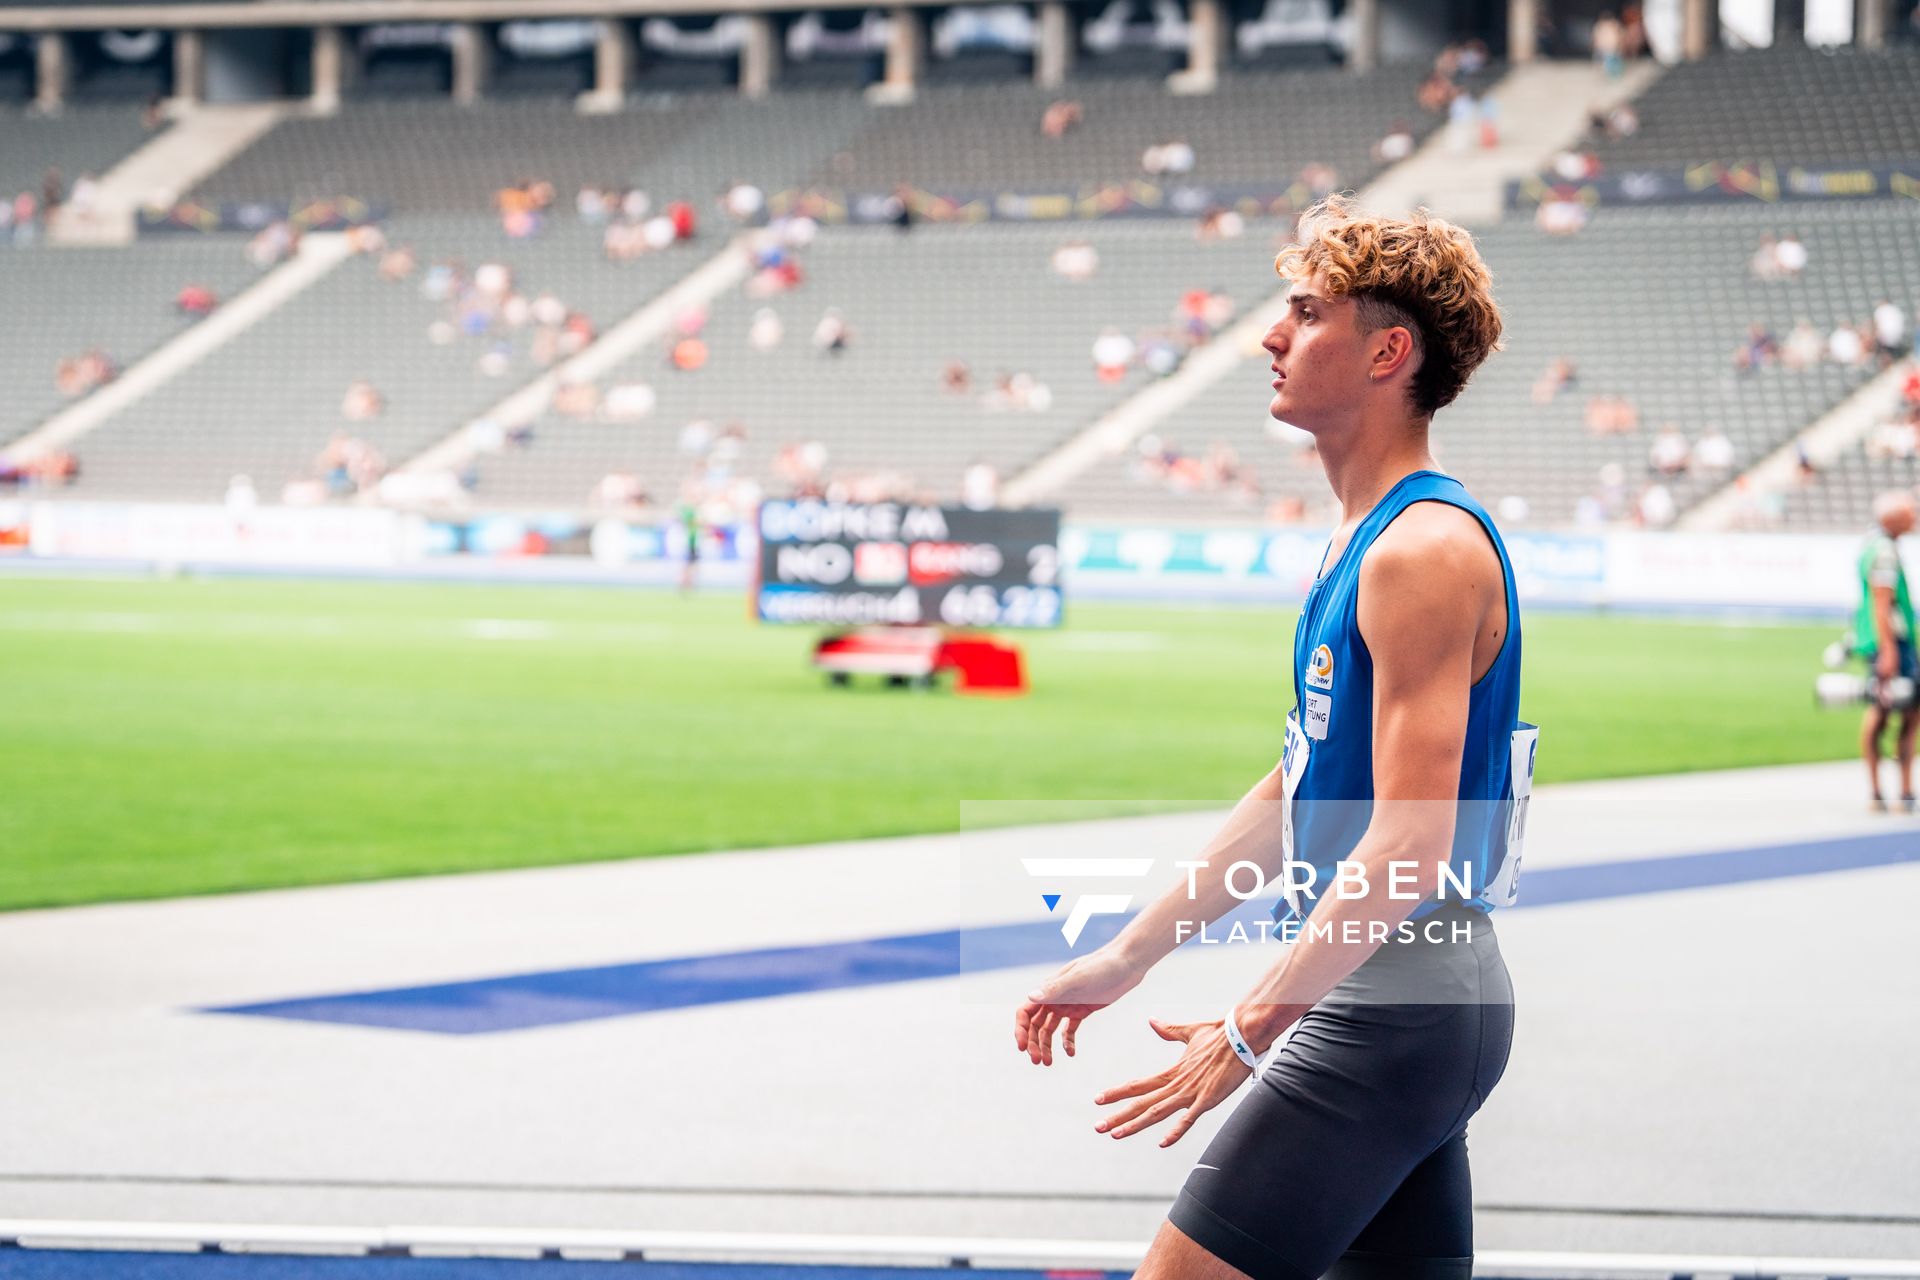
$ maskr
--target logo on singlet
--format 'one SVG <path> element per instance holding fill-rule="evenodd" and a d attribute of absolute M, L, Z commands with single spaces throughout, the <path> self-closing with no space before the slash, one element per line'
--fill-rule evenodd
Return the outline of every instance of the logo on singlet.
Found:
<path fill-rule="evenodd" d="M 1328 645 L 1322 644 L 1314 650 L 1305 674 L 1305 682 L 1310 686 L 1322 689 L 1332 689 L 1334 664 L 1333 656 Z"/>

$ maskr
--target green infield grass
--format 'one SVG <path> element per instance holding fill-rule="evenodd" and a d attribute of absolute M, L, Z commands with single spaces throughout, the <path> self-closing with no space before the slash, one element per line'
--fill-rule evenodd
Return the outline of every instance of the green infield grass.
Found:
<path fill-rule="evenodd" d="M 1291 610 L 1072 603 L 1064 630 L 1022 636 L 1034 692 L 1023 699 L 975 699 L 864 682 L 831 689 L 806 663 L 816 631 L 752 625 L 740 597 L 605 589 L 237 581 L 0 581 L 0 662 L 9 686 L 0 739 L 0 909 L 78 903 L 957 829 L 964 800 L 1044 802 L 1076 814 L 1229 803 L 1272 764 L 1287 706 Z M 1855 717 L 1813 709 L 1810 682 L 1838 625 L 1746 626 L 1536 613 L 1526 620 L 1525 715 L 1543 725 L 1539 772 L 1545 782 L 1846 757 L 1854 749 Z"/>

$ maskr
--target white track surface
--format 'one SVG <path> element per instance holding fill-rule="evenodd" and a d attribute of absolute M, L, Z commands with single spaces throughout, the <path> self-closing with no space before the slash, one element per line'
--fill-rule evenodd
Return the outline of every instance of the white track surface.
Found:
<path fill-rule="evenodd" d="M 468 1037 L 194 1013 L 194 1007 L 1032 918 L 979 865 L 1080 844 L 1171 861 L 1201 844 L 1214 816 L 1184 816 L 0 916 L 0 1199 L 9 1218 L 858 1234 L 1145 1241 L 1218 1120 L 1212 1116 L 1173 1150 L 1095 1135 L 1092 1093 L 1168 1061 L 1144 1016 L 1211 1017 L 1251 983 L 1260 952 L 1226 946 L 1174 957 L 1126 1002 L 1089 1022 L 1077 1057 L 1042 1071 L 1012 1050 L 1011 1010 L 1039 972 L 1013 970 Z M 1503 913 L 1498 928 L 1519 996 L 1517 1040 L 1508 1075 L 1471 1128 L 1481 1250 L 1920 1258 L 1920 972 L 1911 948 L 1920 863 Z M 1545 788 L 1536 797 L 1528 868 L 1760 845 L 1920 825 L 1861 813 L 1857 766 L 1834 765 Z"/>

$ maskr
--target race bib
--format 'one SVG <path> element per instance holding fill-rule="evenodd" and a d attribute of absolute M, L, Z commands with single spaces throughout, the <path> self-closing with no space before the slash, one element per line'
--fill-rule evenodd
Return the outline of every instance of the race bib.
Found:
<path fill-rule="evenodd" d="M 1512 806 L 1508 818 L 1504 853 L 1501 863 L 1490 879 L 1485 892 L 1486 900 L 1496 907 L 1512 906 L 1516 901 L 1527 823 L 1539 731 L 1537 726 L 1519 722 L 1512 733 L 1510 770 Z"/>
<path fill-rule="evenodd" d="M 1291 868 L 1295 861 L 1294 801 L 1308 761 L 1311 745 L 1295 714 L 1290 713 L 1286 721 L 1282 765 L 1283 794 L 1282 813 L 1283 886 L 1287 905 L 1296 917 L 1304 919 L 1306 914 L 1304 895 L 1295 888 Z"/>

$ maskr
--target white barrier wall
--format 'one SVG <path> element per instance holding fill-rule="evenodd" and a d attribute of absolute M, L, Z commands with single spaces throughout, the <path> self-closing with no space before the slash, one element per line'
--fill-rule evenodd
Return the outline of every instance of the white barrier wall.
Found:
<path fill-rule="evenodd" d="M 490 559 L 513 560 L 517 578 L 545 566 L 569 578 L 666 566 L 683 558 L 683 540 L 671 519 L 624 527 L 627 537 L 608 539 L 610 521 L 565 515 L 481 515 L 446 521 L 369 508 L 297 508 L 0 501 L 0 557 L 144 564 L 359 570 L 458 568 L 461 578 L 483 574 Z M 1506 535 L 1522 598 L 1536 603 L 1625 608 L 1775 609 L 1843 614 L 1857 603 L 1856 561 L 1865 535 L 1795 534 L 1561 533 L 1514 530 Z M 1150 526 L 1067 522 L 1060 538 L 1061 571 L 1069 596 L 1238 599 L 1289 603 L 1302 597 L 1318 568 L 1329 532 L 1317 529 Z M 702 553 L 703 580 L 715 583 L 740 578 L 755 552 L 751 526 L 709 531 Z M 1920 537 L 1907 551 L 1920 578 Z M 529 532 L 543 551 L 528 552 Z"/>

